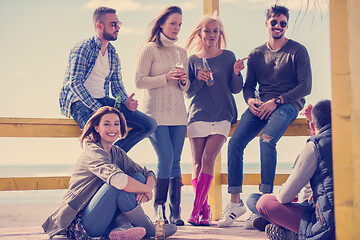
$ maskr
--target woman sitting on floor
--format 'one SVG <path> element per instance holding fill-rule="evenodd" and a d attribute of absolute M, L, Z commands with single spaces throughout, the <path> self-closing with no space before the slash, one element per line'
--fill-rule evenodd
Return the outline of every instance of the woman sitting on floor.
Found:
<path fill-rule="evenodd" d="M 55 235 L 66 235 L 70 238 L 81 239 L 92 239 L 92 237 L 108 237 L 112 240 L 121 239 L 140 239 L 144 237 L 155 237 L 155 226 L 141 208 L 141 204 L 152 199 L 152 191 L 155 186 L 155 174 L 131 160 L 123 150 L 112 144 L 119 138 L 126 137 L 126 123 L 124 117 L 117 109 L 110 107 L 100 107 L 86 123 L 80 139 L 84 150 L 76 164 L 71 177 L 68 190 L 64 196 L 60 206 L 45 222 L 42 227 L 51 238 Z M 176 232 L 176 225 L 170 224 L 165 226 L 165 235 L 170 236 Z"/>

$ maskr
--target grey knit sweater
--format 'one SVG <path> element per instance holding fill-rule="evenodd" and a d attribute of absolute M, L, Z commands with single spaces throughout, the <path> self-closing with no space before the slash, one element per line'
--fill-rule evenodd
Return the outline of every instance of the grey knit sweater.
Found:
<path fill-rule="evenodd" d="M 312 79 L 310 60 L 308 53 L 305 47 L 299 43 L 290 39 L 282 48 L 277 51 L 272 51 L 264 44 L 254 49 L 249 55 L 247 72 L 246 79 L 243 91 L 244 98 L 247 104 L 248 98 L 254 98 L 257 84 L 259 85 L 259 91 L 260 99 L 264 102 L 281 95 L 284 99 L 286 103 L 290 103 L 299 111 L 303 108 L 305 101 L 304 97 L 311 93 Z"/>
<path fill-rule="evenodd" d="M 205 82 L 197 78 L 198 70 L 199 65 L 203 68 L 202 59 L 201 59 L 194 55 L 190 56 L 189 61 L 189 77 L 191 84 L 189 90 L 185 93 L 188 98 L 193 98 L 190 105 L 188 113 L 188 123 L 199 121 L 214 122 L 226 120 L 232 123 L 237 120 L 237 113 L 236 104 L 233 95 L 240 92 L 243 86 L 243 80 L 242 75 L 236 76 L 234 73 L 234 64 L 236 60 L 234 53 L 228 50 L 224 50 L 221 54 L 212 58 L 207 58 L 208 63 L 213 73 L 215 84 L 211 86 L 207 86 Z"/>

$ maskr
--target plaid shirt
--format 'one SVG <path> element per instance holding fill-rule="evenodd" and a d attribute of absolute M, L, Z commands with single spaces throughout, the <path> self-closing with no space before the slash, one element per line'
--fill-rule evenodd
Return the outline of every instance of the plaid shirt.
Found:
<path fill-rule="evenodd" d="M 70 52 L 70 56 L 66 70 L 65 76 L 59 98 L 61 113 L 70 118 L 70 108 L 73 101 L 76 97 L 85 105 L 89 108 L 95 111 L 102 106 L 97 100 L 90 95 L 89 91 L 85 88 L 84 84 L 91 72 L 94 66 L 100 50 L 101 48 L 101 41 L 96 36 L 78 43 Z M 120 61 L 117 53 L 114 47 L 109 42 L 107 48 L 109 59 L 109 64 L 110 70 L 109 74 L 105 79 L 104 88 L 105 92 L 105 96 L 109 97 L 109 84 L 111 83 L 112 96 L 116 97 L 120 94 L 122 104 L 126 101 L 128 97 L 123 85 L 121 71 Z"/>

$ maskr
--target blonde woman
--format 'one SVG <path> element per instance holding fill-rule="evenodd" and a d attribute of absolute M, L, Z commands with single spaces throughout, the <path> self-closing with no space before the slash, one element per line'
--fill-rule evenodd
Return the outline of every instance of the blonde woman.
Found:
<path fill-rule="evenodd" d="M 185 225 L 180 216 L 180 200 L 182 183 L 181 178 L 180 160 L 186 133 L 187 116 L 186 109 L 184 102 L 183 92 L 189 89 L 189 81 L 187 77 L 187 70 L 188 64 L 186 50 L 175 45 L 182 23 L 182 10 L 176 6 L 170 6 L 165 9 L 153 20 L 149 36 L 145 45 L 140 50 L 137 63 L 136 78 L 136 86 L 141 89 L 144 89 L 144 112 L 155 119 L 158 126 L 155 131 L 149 138 L 154 148 L 158 158 L 157 173 L 157 183 L 155 189 L 155 211 L 160 204 L 164 208 L 169 190 L 170 204 L 170 222 L 179 225 Z M 165 222 L 168 222 L 165 216 L 164 216 Z"/>
<path fill-rule="evenodd" d="M 243 85 L 243 79 L 240 72 L 244 67 L 244 59 L 240 60 L 236 60 L 234 53 L 228 50 L 223 49 L 226 45 L 226 39 L 223 25 L 216 13 L 212 16 L 206 15 L 202 17 L 189 37 L 185 48 L 188 49 L 196 48 L 196 53 L 189 58 L 189 78 L 191 82 L 190 88 L 186 93 L 187 97 L 192 98 L 188 115 L 188 134 L 192 151 L 193 161 L 192 184 L 195 191 L 195 197 L 193 210 L 190 218 L 188 222 L 193 225 L 211 225 L 211 210 L 207 200 L 208 196 L 208 192 L 213 178 L 214 165 L 215 159 L 226 140 L 230 130 L 231 124 L 235 122 L 237 118 L 237 110 L 233 94 L 239 93 L 242 89 Z M 210 72 L 204 65 L 204 60 L 209 64 Z M 212 79 L 214 83 L 209 84 Z"/>

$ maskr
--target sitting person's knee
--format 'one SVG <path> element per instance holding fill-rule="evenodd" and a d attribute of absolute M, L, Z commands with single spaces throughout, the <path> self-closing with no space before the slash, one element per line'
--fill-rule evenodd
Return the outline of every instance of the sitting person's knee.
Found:
<path fill-rule="evenodd" d="M 139 172 L 136 172 L 132 174 L 131 173 L 131 177 L 135 179 L 140 182 L 145 184 L 147 180 L 146 178 L 143 174 Z"/>
<path fill-rule="evenodd" d="M 270 194 L 263 194 L 259 199 L 257 202 L 256 207 L 256 208 L 261 215 L 263 215 L 264 212 L 267 212 L 271 204 L 272 199 L 276 197 Z"/>

